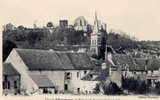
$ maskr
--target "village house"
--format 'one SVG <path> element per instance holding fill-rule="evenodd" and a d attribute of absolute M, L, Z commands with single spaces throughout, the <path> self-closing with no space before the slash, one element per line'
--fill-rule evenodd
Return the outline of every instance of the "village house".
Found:
<path fill-rule="evenodd" d="M 160 59 L 158 58 L 148 58 L 150 59 L 142 58 L 137 58 L 135 59 L 137 66 L 140 66 L 137 68 L 137 72 L 134 73 L 139 76 L 139 77 L 143 75 L 144 76 L 146 81 L 147 81 L 148 84 L 150 84 L 150 86 L 155 87 L 155 83 L 159 81 L 160 81 Z"/>
<path fill-rule="evenodd" d="M 106 62 L 109 64 L 107 64 L 109 68 L 109 76 L 114 76 L 114 73 L 117 73 L 117 71 L 122 75 L 124 76 L 122 77 L 128 78 L 132 77 L 136 79 L 139 78 L 137 79 L 143 80 L 150 84 L 150 86 L 155 87 L 155 83 L 159 81 L 160 81 L 160 59 L 158 58 L 135 58 L 130 55 L 124 54 L 119 54 L 108 51 L 107 53 L 107 57 Z"/>
<path fill-rule="evenodd" d="M 9 93 L 12 94 L 20 93 L 20 87 L 21 83 L 20 85 L 21 77 L 19 72 L 17 72 L 17 71 L 13 66 L 11 63 L 4 63 L 3 66 L 3 93 L 5 94 Z"/>
<path fill-rule="evenodd" d="M 24 49 L 23 49 L 13 49 L 8 57 L 5 62 L 6 63 L 11 63 L 20 75 L 21 77 L 20 84 L 20 90 L 28 94 L 39 93 L 92 93 L 95 86 L 97 82 L 88 81 L 86 80 L 82 80 L 82 78 L 86 76 L 95 66 L 92 62 L 89 56 L 85 53 L 66 52 L 62 52 L 47 50 Z"/>

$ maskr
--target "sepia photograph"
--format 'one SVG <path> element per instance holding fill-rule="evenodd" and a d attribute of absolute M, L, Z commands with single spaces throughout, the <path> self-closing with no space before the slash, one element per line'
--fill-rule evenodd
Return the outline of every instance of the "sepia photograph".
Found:
<path fill-rule="evenodd" d="M 2 62 L 2 82 L 0 82 L 2 86 L 2 97 L 13 96 L 25 96 L 25 97 L 41 95 L 46 97 L 49 96 L 63 95 L 76 96 L 100 96 L 154 96 L 158 98 L 160 95 L 160 21 L 160 0 L 0 0 L 0 11 L 2 15 L 0 17 L 2 47 L 1 52 Z M 105 99 L 108 100 L 121 100 L 119 99 Z"/>

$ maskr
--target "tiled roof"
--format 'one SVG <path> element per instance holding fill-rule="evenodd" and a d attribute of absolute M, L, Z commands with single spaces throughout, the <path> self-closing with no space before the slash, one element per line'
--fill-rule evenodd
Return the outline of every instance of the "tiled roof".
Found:
<path fill-rule="evenodd" d="M 160 66 L 160 59 L 156 58 L 149 59 L 143 58 L 136 58 L 135 60 L 136 66 L 137 64 L 136 70 L 142 70 L 140 71 L 144 70 L 142 71 L 147 70 L 159 70 Z"/>
<path fill-rule="evenodd" d="M 85 53 L 66 52 L 60 52 L 45 50 L 28 49 L 16 49 L 16 50 L 22 59 L 29 69 L 30 70 L 72 70 L 79 69 L 79 70 L 91 69 L 95 66 L 94 65 L 91 61 L 91 60 L 87 54 Z"/>
<path fill-rule="evenodd" d="M 20 75 L 18 71 L 15 69 L 11 63 L 4 63 L 3 66 L 3 75 Z"/>
<path fill-rule="evenodd" d="M 38 87 L 42 88 L 46 87 L 47 88 L 54 88 L 54 85 L 48 77 L 44 75 L 30 75 L 32 79 L 37 85 Z"/>
<path fill-rule="evenodd" d="M 120 64 L 122 68 L 123 71 L 124 69 L 124 67 L 127 66 L 129 67 L 129 70 L 135 70 L 135 66 L 136 67 L 133 59 L 131 59 L 133 58 L 128 55 L 124 54 L 113 54 L 113 55 L 112 59 L 115 65 L 117 65 L 117 68 Z"/>
<path fill-rule="evenodd" d="M 148 60 L 147 69 L 150 70 L 159 70 L 160 66 L 160 59 L 150 59 Z"/>
<path fill-rule="evenodd" d="M 147 66 L 146 68 L 147 64 L 147 59 L 143 58 L 135 58 L 134 60 L 136 64 L 136 69 L 134 70 L 138 71 L 142 71 L 146 70 Z"/>
<path fill-rule="evenodd" d="M 119 64 L 122 68 L 122 70 L 125 70 L 124 67 L 125 66 L 127 65 L 128 66 L 130 71 L 137 71 L 152 70 L 159 70 L 160 66 L 160 59 L 156 58 L 149 59 L 145 58 L 134 58 L 128 55 L 124 54 L 113 54 L 113 55 L 112 59 L 114 63 L 118 68 Z"/>
<path fill-rule="evenodd" d="M 102 81 L 106 80 L 106 76 L 107 78 L 109 74 L 109 66 L 113 66 L 112 65 L 107 59 L 106 65 L 107 65 L 105 69 L 100 68 L 103 66 L 99 66 L 95 67 L 92 71 L 89 72 L 91 73 L 89 73 L 81 79 L 83 80 L 94 81 Z M 91 75 L 95 75 L 97 77 L 90 77 Z M 101 64 L 102 64 L 102 63 L 101 62 Z"/>

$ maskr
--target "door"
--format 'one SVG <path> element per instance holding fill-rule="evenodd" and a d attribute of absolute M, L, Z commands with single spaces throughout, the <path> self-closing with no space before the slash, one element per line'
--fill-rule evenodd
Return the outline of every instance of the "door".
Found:
<path fill-rule="evenodd" d="M 68 89 L 68 84 L 65 84 L 64 89 L 66 92 Z"/>

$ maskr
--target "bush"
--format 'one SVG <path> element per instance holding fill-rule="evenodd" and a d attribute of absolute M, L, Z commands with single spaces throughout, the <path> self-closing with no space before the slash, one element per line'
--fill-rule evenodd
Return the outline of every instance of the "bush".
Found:
<path fill-rule="evenodd" d="M 157 82 L 155 88 L 157 94 L 160 94 L 160 82 Z"/>
<path fill-rule="evenodd" d="M 148 90 L 147 85 L 145 81 L 143 81 L 139 83 L 136 90 L 138 94 L 145 94 Z"/>
<path fill-rule="evenodd" d="M 122 88 L 119 88 L 117 84 L 113 82 L 111 82 L 107 85 L 106 83 L 101 83 L 99 87 L 102 87 L 103 91 L 105 95 L 118 95 L 123 93 L 121 89 Z M 99 91 L 100 91 L 100 90 L 99 89 Z"/>
<path fill-rule="evenodd" d="M 149 89 L 145 81 L 137 80 L 139 79 L 129 78 L 122 78 L 122 88 L 127 90 L 136 94 L 145 94 Z"/>
<path fill-rule="evenodd" d="M 100 93 L 100 84 L 96 84 L 96 88 L 95 86 L 93 93 L 97 94 Z"/>
<path fill-rule="evenodd" d="M 13 48 L 17 48 L 16 44 L 13 42 L 9 40 L 4 40 L 3 43 L 3 60 L 4 62 L 12 50 Z"/>

